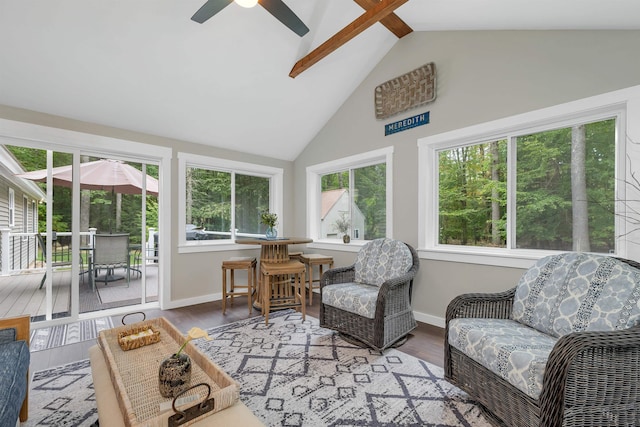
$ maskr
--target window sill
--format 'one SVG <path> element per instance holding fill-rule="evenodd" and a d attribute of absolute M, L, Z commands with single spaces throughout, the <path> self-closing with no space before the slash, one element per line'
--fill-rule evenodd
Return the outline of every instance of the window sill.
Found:
<path fill-rule="evenodd" d="M 545 256 L 561 252 L 547 251 L 517 250 L 512 250 L 488 248 L 472 248 L 460 246 L 446 246 L 448 247 L 428 248 L 422 248 L 418 250 L 419 257 L 422 259 L 483 265 L 525 269 L 531 267 L 536 261 Z"/>
<path fill-rule="evenodd" d="M 193 253 L 212 252 L 236 250 L 259 249 L 260 247 L 259 245 L 255 245 L 237 244 L 231 241 L 226 241 L 224 242 L 215 243 L 209 242 L 203 242 L 196 244 L 180 244 L 178 247 L 178 253 Z"/>
<path fill-rule="evenodd" d="M 368 242 L 363 240 L 351 240 L 351 242 L 347 244 L 338 241 L 332 240 L 314 240 L 314 242 L 307 244 L 307 248 L 329 250 L 345 252 L 357 252 Z"/>

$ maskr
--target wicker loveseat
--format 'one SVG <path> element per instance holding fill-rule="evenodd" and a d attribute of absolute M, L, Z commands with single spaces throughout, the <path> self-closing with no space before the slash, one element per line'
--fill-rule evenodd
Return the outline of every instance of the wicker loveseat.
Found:
<path fill-rule="evenodd" d="M 336 330 L 377 350 L 382 350 L 396 343 L 417 326 L 411 307 L 411 296 L 414 277 L 419 267 L 419 259 L 415 249 L 399 240 L 385 239 L 372 240 L 360 249 L 354 264 L 350 266 L 331 269 L 324 273 L 321 280 L 320 326 Z"/>
<path fill-rule="evenodd" d="M 516 287 L 506 292 L 494 294 L 468 294 L 457 297 L 448 305 L 446 317 L 445 356 L 445 378 L 467 392 L 481 405 L 494 424 L 513 426 L 599 426 L 639 426 L 640 419 L 640 270 L 635 262 L 594 254 L 567 253 L 543 258 L 525 272 Z"/>

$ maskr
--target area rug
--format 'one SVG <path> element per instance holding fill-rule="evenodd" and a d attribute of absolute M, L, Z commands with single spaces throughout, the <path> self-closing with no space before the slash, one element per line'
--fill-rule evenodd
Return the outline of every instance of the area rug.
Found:
<path fill-rule="evenodd" d="M 262 316 L 210 329 L 214 341 L 196 340 L 195 344 L 241 384 L 241 399 L 267 426 L 444 426 L 486 427 L 490 426 L 467 395 L 444 380 L 442 369 L 394 349 L 382 353 L 349 344 L 332 331 L 319 327 L 316 319 L 309 317 L 303 323 L 300 314 L 288 311 L 273 313 L 267 327 Z M 89 362 L 85 360 L 35 373 L 31 385 L 29 426 L 46 425 L 88 427 L 97 419 L 96 407 Z"/>
<path fill-rule="evenodd" d="M 489 426 L 479 409 L 466 394 L 443 379 L 443 369 L 394 349 L 381 352 L 358 347 L 343 340 L 335 332 L 319 327 L 317 319 L 307 316 L 305 322 L 297 312 L 270 314 L 269 326 L 265 326 L 262 316 L 208 330 L 213 341 L 198 340 L 196 345 L 241 384 L 240 399 L 268 426 L 392 426 L 401 425 L 424 426 Z"/>
<path fill-rule="evenodd" d="M 30 335 L 30 351 L 33 352 L 44 350 L 89 340 L 94 340 L 98 337 L 98 333 L 102 330 L 113 328 L 113 323 L 110 317 L 102 317 L 94 319 L 84 320 L 67 324 L 50 327 L 33 329 Z"/>
<path fill-rule="evenodd" d="M 29 417 L 26 423 L 21 424 L 21 426 L 53 426 L 90 427 L 98 418 L 89 359 L 34 373 L 30 384 L 29 401 Z"/>

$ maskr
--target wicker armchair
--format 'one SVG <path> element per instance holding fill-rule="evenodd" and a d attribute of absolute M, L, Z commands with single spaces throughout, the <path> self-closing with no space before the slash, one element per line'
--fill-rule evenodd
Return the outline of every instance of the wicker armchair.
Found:
<path fill-rule="evenodd" d="M 350 266 L 331 269 L 324 273 L 321 280 L 320 326 L 338 331 L 378 350 L 384 350 L 404 337 L 417 326 L 411 307 L 411 296 L 414 277 L 419 267 L 419 258 L 414 248 L 400 241 L 388 239 L 378 239 L 368 243 L 359 252 L 355 263 Z M 388 267 L 382 275 L 367 282 L 363 281 L 363 277 L 371 277 L 366 270 L 380 272 L 378 268 L 383 261 L 388 261 Z M 346 307 L 334 298 L 336 292 L 345 294 L 343 300 L 348 301 Z M 391 256 L 380 258 L 380 251 L 389 250 L 393 251 Z M 363 308 L 368 305 L 368 309 Z"/>
<path fill-rule="evenodd" d="M 505 292 L 489 294 L 467 294 L 456 297 L 449 305 L 446 312 L 445 355 L 445 378 L 466 392 L 479 403 L 492 424 L 500 426 L 539 426 L 543 427 L 570 426 L 580 427 L 631 426 L 640 426 L 640 326 L 637 321 L 637 308 L 619 307 L 623 316 L 630 316 L 635 325 L 628 327 L 617 327 L 610 331 L 587 330 L 565 334 L 559 337 L 553 346 L 546 362 L 539 397 L 535 399 L 489 369 L 450 344 L 450 322 L 454 319 L 512 319 L 514 303 L 517 298 L 517 287 Z M 625 288 L 637 306 L 640 285 Z M 640 266 L 633 261 L 621 260 L 635 268 Z M 640 277 L 640 271 L 631 271 L 630 276 Z M 603 281 L 601 274 L 595 281 Z"/>

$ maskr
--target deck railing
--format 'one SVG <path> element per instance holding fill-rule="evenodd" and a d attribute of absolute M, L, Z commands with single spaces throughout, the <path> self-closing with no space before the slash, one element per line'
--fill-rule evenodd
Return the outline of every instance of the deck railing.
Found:
<path fill-rule="evenodd" d="M 8 228 L 0 228 L 0 275 L 8 275 L 20 271 L 45 268 L 46 258 L 50 258 L 53 266 L 57 267 L 71 264 L 71 256 L 72 249 L 71 240 L 72 232 L 54 232 L 52 235 L 52 250 L 50 256 L 45 257 L 46 249 L 42 247 L 38 238 L 38 233 L 14 233 Z M 95 234 L 95 229 L 90 229 L 90 231 L 84 232 L 80 232 L 81 238 L 81 246 L 91 244 L 93 234 Z M 42 238 L 42 242 L 46 245 L 46 241 L 49 236 L 45 234 L 41 234 Z"/>
<path fill-rule="evenodd" d="M 42 236 L 42 243 L 46 246 L 46 241 L 49 236 L 44 233 L 12 233 L 10 228 L 0 228 L 0 275 L 8 275 L 19 271 L 45 269 L 46 258 L 43 254 L 43 249 L 37 234 Z M 50 258 L 54 267 L 71 265 L 72 255 L 72 232 L 52 232 L 52 249 Z M 158 243 L 154 228 L 149 228 L 149 237 L 145 244 L 147 262 L 158 263 Z M 80 232 L 80 248 L 93 247 L 93 237 L 98 230 L 90 227 L 89 231 Z M 81 257 L 86 257 L 87 253 L 81 250 Z M 87 259 L 82 261 L 86 263 Z"/>

